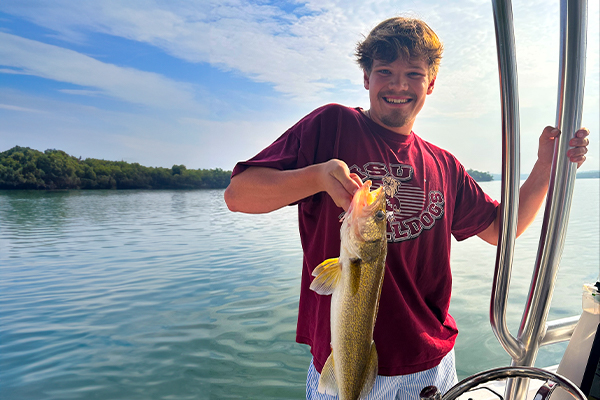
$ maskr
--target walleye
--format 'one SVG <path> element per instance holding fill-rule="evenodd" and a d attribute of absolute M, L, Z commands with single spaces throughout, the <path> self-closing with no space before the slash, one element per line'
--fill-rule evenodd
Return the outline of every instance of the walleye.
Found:
<path fill-rule="evenodd" d="M 348 211 L 344 216 L 340 231 L 341 245 L 339 258 L 327 259 L 313 270 L 314 280 L 309 288 L 322 295 L 331 294 L 331 345 L 332 351 L 323 368 L 317 391 L 331 395 L 339 395 L 340 400 L 363 399 L 371 391 L 377 375 L 378 358 L 373 337 L 373 331 L 377 313 L 387 254 L 385 193 L 382 187 L 370 192 L 371 181 L 366 181 L 360 189 L 355 193 Z"/>

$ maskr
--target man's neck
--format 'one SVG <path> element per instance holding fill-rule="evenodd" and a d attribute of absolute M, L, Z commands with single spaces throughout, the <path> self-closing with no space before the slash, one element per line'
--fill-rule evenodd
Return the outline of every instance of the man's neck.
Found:
<path fill-rule="evenodd" d="M 411 134 L 412 130 L 413 123 L 408 123 L 400 127 L 391 127 L 375 119 L 371 116 L 370 110 L 366 110 L 362 109 L 363 114 L 377 124 L 387 129 L 388 130 L 395 132 L 395 133 L 407 136 Z"/>

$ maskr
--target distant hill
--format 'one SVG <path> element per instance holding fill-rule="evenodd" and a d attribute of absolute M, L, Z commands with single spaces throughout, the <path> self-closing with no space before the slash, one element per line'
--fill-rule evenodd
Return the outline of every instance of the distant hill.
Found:
<path fill-rule="evenodd" d="M 497 181 L 501 181 L 503 175 L 495 173 L 491 175 L 494 177 L 492 178 Z M 521 174 L 520 177 L 521 180 L 525 180 L 528 176 L 530 174 Z"/>
<path fill-rule="evenodd" d="M 577 172 L 576 175 L 576 179 L 587 179 L 600 178 L 600 170 L 596 170 L 592 171 L 587 171 Z M 500 181 L 501 179 L 501 174 L 492 174 L 494 180 L 496 180 Z M 530 175 L 527 173 L 525 174 L 521 174 L 520 179 L 523 180 L 528 179 L 526 178 Z"/>
<path fill-rule="evenodd" d="M 229 185 L 231 172 L 218 169 L 207 170 L 201 169 L 196 170 L 188 169 L 183 165 L 174 165 L 170 168 L 162 168 L 146 167 L 136 163 L 129 163 L 122 161 L 108 161 L 89 158 L 84 160 L 69 155 L 63 151 L 54 149 L 49 149 L 43 152 L 25 147 L 17 146 L 0 154 L 0 189 L 141 189 L 198 189 L 225 188 Z"/>
<path fill-rule="evenodd" d="M 586 171 L 578 172 L 575 176 L 579 179 L 585 179 L 600 178 L 600 170 L 595 170 L 597 171 Z"/>
<path fill-rule="evenodd" d="M 479 182 L 490 181 L 494 180 L 493 175 L 488 172 L 483 172 L 471 169 L 468 169 L 467 172 L 475 181 Z"/>

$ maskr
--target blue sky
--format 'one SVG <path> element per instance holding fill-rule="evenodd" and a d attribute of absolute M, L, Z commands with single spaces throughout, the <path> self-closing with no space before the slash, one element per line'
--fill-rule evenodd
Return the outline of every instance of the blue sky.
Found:
<path fill-rule="evenodd" d="M 78 157 L 137 162 L 143 165 L 168 167 L 183 163 L 189 168 L 232 168 L 237 161 L 250 158 L 314 108 L 332 102 L 368 108 L 368 96 L 362 85 L 362 74 L 353 58 L 355 43 L 382 19 L 398 15 L 418 16 L 426 21 L 444 41 L 445 51 L 435 89 L 413 127 L 418 135 L 454 153 L 466 167 L 496 173 L 501 171 L 501 133 L 499 87 L 491 2 L 475 0 L 395 1 L 345 0 L 229 1 L 55 0 L 1 0 L 0 5 L 0 152 L 18 145 L 41 150 L 56 148 Z M 535 161 L 538 137 L 544 126 L 555 124 L 558 67 L 559 1 L 513 1 L 519 78 L 521 125 L 521 171 L 528 172 Z M 593 132 L 588 159 L 582 170 L 599 170 L 599 84 L 598 1 L 589 1 L 588 55 L 583 123 Z"/>

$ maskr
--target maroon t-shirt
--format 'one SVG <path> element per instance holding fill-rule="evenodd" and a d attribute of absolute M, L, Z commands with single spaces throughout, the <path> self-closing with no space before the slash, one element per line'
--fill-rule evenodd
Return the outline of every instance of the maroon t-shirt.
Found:
<path fill-rule="evenodd" d="M 450 153 L 423 140 L 412 132 L 409 136 L 397 134 L 375 123 L 358 109 L 331 104 L 313 111 L 252 159 L 237 164 L 233 172 L 233 177 L 251 166 L 271 167 L 281 170 L 296 169 L 327 161 L 333 158 L 342 160 L 364 180 L 372 179 L 374 188 L 384 184 L 386 192 L 388 217 L 388 252 L 379 309 L 374 332 L 374 338 L 379 358 L 379 374 L 388 376 L 414 373 L 434 367 L 453 348 L 458 331 L 454 319 L 448 314 L 452 283 L 450 264 L 451 233 L 458 240 L 463 240 L 484 230 L 494 220 L 498 203 L 489 198 Z M 297 341 L 311 346 L 315 366 L 320 372 L 330 352 L 330 296 L 321 296 L 309 289 L 313 269 L 325 259 L 340 256 L 340 216 L 343 212 L 324 191 L 298 201 L 300 235 L 304 254 L 297 333 Z"/>

